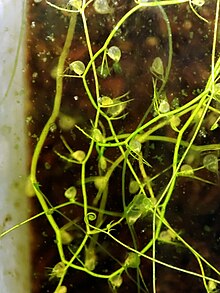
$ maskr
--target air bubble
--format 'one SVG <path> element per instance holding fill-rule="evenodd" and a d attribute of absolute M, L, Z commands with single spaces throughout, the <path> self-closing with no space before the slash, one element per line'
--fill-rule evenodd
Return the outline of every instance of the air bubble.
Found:
<path fill-rule="evenodd" d="M 113 8 L 109 6 L 108 1 L 109 0 L 95 0 L 93 5 L 96 12 L 100 14 L 110 14 L 114 12 L 114 9 Z"/>
<path fill-rule="evenodd" d="M 160 57 L 156 57 L 153 62 L 151 68 L 150 67 L 151 72 L 157 76 L 162 77 L 164 74 L 164 69 L 162 59 Z"/>
<path fill-rule="evenodd" d="M 92 248 L 88 247 L 90 248 L 85 248 L 85 269 L 86 267 L 89 271 L 93 271 L 95 269 L 97 262 L 97 258 L 96 253 L 94 248 Z"/>
<path fill-rule="evenodd" d="M 68 4 L 72 6 L 73 8 L 78 10 L 81 9 L 82 5 L 82 0 L 69 0 Z"/>
<path fill-rule="evenodd" d="M 170 120 L 171 127 L 174 129 L 176 129 L 176 127 L 178 127 L 180 125 L 181 121 L 179 117 L 177 116 L 172 116 L 172 118 Z"/>
<path fill-rule="evenodd" d="M 201 7 L 202 6 L 205 4 L 205 0 L 192 0 L 191 3 L 193 4 Z"/>
<path fill-rule="evenodd" d="M 121 51 L 117 46 L 113 46 L 109 48 L 107 53 L 110 58 L 116 62 L 119 62 L 121 57 Z"/>
<path fill-rule="evenodd" d="M 159 106 L 159 112 L 164 113 L 166 113 L 170 111 L 170 106 L 168 102 L 164 100 L 162 100 Z"/>
<path fill-rule="evenodd" d="M 78 150 L 76 151 L 71 154 L 72 158 L 78 161 L 78 162 L 82 162 L 84 160 L 85 156 L 86 156 L 84 151 L 80 150 Z"/>
<path fill-rule="evenodd" d="M 57 277 L 55 278 L 60 278 L 64 275 L 66 268 L 64 263 L 62 262 L 58 262 L 54 267 L 52 270 L 51 274 L 51 278 Z"/>
<path fill-rule="evenodd" d="M 104 107 L 108 107 L 112 105 L 113 105 L 113 101 L 110 97 L 106 96 L 103 96 L 101 99 L 101 105 Z"/>
<path fill-rule="evenodd" d="M 100 130 L 98 128 L 94 128 L 96 129 L 93 129 L 92 134 L 92 138 L 97 142 L 104 142 L 104 137 Z"/>
<path fill-rule="evenodd" d="M 217 173 L 218 171 L 218 160 L 217 156 L 216 156 L 212 154 L 209 154 L 205 156 L 203 160 L 203 164 L 206 169 L 214 173 Z"/>
<path fill-rule="evenodd" d="M 102 191 L 106 188 L 107 182 L 108 182 L 106 177 L 104 176 L 96 176 L 94 182 L 95 187 L 100 191 Z"/>
<path fill-rule="evenodd" d="M 81 75 L 83 74 L 85 70 L 85 66 L 83 62 L 81 61 L 77 61 L 79 60 L 72 62 L 69 66 L 70 70 L 74 71 L 77 75 Z"/>
<path fill-rule="evenodd" d="M 71 201 L 75 201 L 76 196 L 77 192 L 77 190 L 75 186 L 72 186 L 70 187 L 66 190 L 64 194 L 66 198 L 70 200 Z"/>
<path fill-rule="evenodd" d="M 182 164 L 180 171 L 181 171 L 181 175 L 186 176 L 190 176 L 194 174 L 194 170 L 193 169 L 190 165 L 186 164 L 184 164 L 183 166 Z"/>
<path fill-rule="evenodd" d="M 116 117 L 120 115 L 124 110 L 126 106 L 126 103 L 115 103 L 115 105 L 114 106 L 109 108 L 107 112 L 108 115 L 112 117 Z"/>
<path fill-rule="evenodd" d="M 140 187 L 139 186 L 138 182 L 134 180 L 132 180 L 131 182 L 130 180 L 129 187 L 129 193 L 133 194 L 137 193 Z"/>
<path fill-rule="evenodd" d="M 159 240 L 165 242 L 170 242 L 175 240 L 176 238 L 175 232 L 174 234 L 171 230 L 168 229 L 168 230 L 161 231 L 160 235 L 159 236 Z"/>
<path fill-rule="evenodd" d="M 60 229 L 62 230 L 60 230 L 61 240 L 63 245 L 67 245 L 71 243 L 72 242 L 74 237 L 70 233 L 65 230 Z"/>
<path fill-rule="evenodd" d="M 141 151 L 141 147 L 142 147 L 140 142 L 134 139 L 133 139 L 129 142 L 129 146 L 131 150 L 135 153 L 140 153 Z"/>
<path fill-rule="evenodd" d="M 147 214 L 152 205 L 152 201 L 143 194 L 136 194 L 133 199 L 127 207 L 125 211 L 125 216 L 129 225 L 133 225 L 139 218 Z"/>
<path fill-rule="evenodd" d="M 103 171 L 106 171 L 107 167 L 107 162 L 104 156 L 101 156 L 98 162 L 98 164 L 99 168 Z"/>
<path fill-rule="evenodd" d="M 115 276 L 109 278 L 109 281 L 115 292 L 115 289 L 120 287 L 122 284 L 123 280 L 120 274 L 119 275 L 115 275 Z"/>
<path fill-rule="evenodd" d="M 76 120 L 72 117 L 68 115 L 61 113 L 59 115 L 59 126 L 62 130 L 67 131 L 71 130 L 75 125 L 76 124 Z"/>
<path fill-rule="evenodd" d="M 130 252 L 128 255 L 128 256 L 125 261 L 125 263 L 124 263 L 127 268 L 138 268 L 140 265 L 140 258 L 138 254 L 133 252 Z"/>

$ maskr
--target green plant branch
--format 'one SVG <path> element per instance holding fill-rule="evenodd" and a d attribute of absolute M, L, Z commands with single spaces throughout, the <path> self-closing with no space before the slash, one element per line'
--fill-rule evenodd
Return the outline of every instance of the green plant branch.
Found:
<path fill-rule="evenodd" d="M 62 96 L 63 88 L 63 79 L 62 75 L 64 71 L 64 66 L 66 58 L 67 58 L 72 41 L 75 29 L 76 20 L 77 16 L 73 14 L 70 19 L 70 21 L 66 39 L 62 52 L 60 56 L 57 69 L 56 82 L 56 93 L 54 101 L 54 105 L 52 113 L 50 117 L 44 127 L 37 142 L 32 158 L 31 164 L 30 179 L 39 201 L 44 211 L 47 212 L 49 210 L 46 202 L 41 191 L 40 190 L 38 182 L 36 177 L 37 171 L 37 166 L 42 149 L 49 132 L 51 126 L 55 121 L 59 113 Z M 64 252 L 63 252 L 61 236 L 57 224 L 54 219 L 52 215 L 48 213 L 45 214 L 48 220 L 55 232 L 57 241 L 57 244 L 61 259 L 62 261 L 64 258 Z"/>

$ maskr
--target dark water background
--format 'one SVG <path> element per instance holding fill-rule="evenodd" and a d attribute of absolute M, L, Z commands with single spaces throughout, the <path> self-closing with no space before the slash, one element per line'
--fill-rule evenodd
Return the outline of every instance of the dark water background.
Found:
<path fill-rule="evenodd" d="M 151 103 L 153 92 L 150 67 L 155 57 L 160 56 L 166 65 L 168 54 L 167 27 L 158 8 L 150 8 L 134 13 L 122 27 L 121 32 L 112 40 L 112 45 L 117 45 L 122 51 L 121 64 L 122 74 L 113 74 L 109 77 L 100 81 L 101 92 L 112 97 L 117 97 L 129 91 L 129 97 L 134 100 L 128 106 L 127 118 L 116 123 L 116 130 L 124 132 L 132 132 L 136 127 Z M 51 113 L 55 94 L 55 79 L 50 75 L 56 65 L 63 46 L 68 25 L 69 17 L 42 2 L 38 4 L 28 0 L 27 59 L 27 81 L 28 87 L 27 116 L 32 118 L 32 122 L 28 125 L 30 150 L 32 154 L 38 136 Z M 210 72 L 215 5 L 215 1 L 207 1 L 206 5 L 199 9 L 199 13 L 208 20 L 208 24 L 197 18 L 187 4 L 165 7 L 171 26 L 173 38 L 173 59 L 169 80 L 166 86 L 167 99 L 173 104 L 177 98 L 181 106 L 197 95 L 200 89 L 204 88 Z M 206 173 L 206 179 L 215 181 L 216 185 L 208 185 L 195 180 L 185 179 L 179 180 L 165 216 L 176 230 L 182 231 L 184 239 L 216 267 L 220 269 L 220 196 L 218 180 L 215 175 Z M 58 128 L 48 136 L 39 161 L 38 170 L 38 180 L 44 193 L 54 206 L 63 202 L 63 192 L 80 178 L 80 167 L 63 162 L 53 151 L 57 150 L 62 153 L 66 152 L 59 135 L 63 135 L 73 149 L 88 149 L 88 139 L 74 129 L 65 133 L 57 123 Z M 52 268 L 59 260 L 54 239 L 54 233 L 44 216 L 33 222 L 33 258 L 33 293 L 54 292 L 57 283 L 55 279 L 49 281 L 48 268 Z M 65 78 L 61 112 L 76 118 L 78 124 L 87 131 L 91 128 L 90 119 L 94 119 L 95 112 L 86 95 L 80 79 Z M 97 15 L 91 4 L 87 10 L 87 19 L 94 52 L 99 49 L 115 24 L 132 6 L 131 1 L 120 0 L 114 5 L 114 13 L 107 15 Z M 157 293 L 189 292 L 196 293 L 204 292 L 203 280 L 157 265 Z M 64 282 L 70 292 L 82 293 L 87 292 L 112 292 L 107 281 L 94 278 L 78 271 L 69 270 Z M 197 261 L 186 248 L 162 244 L 157 246 L 157 258 L 165 262 L 199 273 L 200 271 Z M 99 241 L 97 272 L 110 272 L 120 267 L 100 248 L 103 247 L 120 262 L 124 261 L 126 250 L 107 237 L 100 236 Z M 160 172 L 172 162 L 173 146 L 161 142 L 145 143 L 145 158 L 153 167 L 153 173 Z M 79 15 L 75 34 L 67 65 L 74 60 L 80 60 L 87 64 L 89 57 L 86 46 L 82 22 Z M 115 198 L 115 190 L 120 191 L 121 170 L 116 170 L 112 176 L 109 191 L 110 197 L 107 204 L 107 209 L 122 212 L 122 203 Z M 136 222 L 137 244 L 140 250 L 151 236 L 151 220 L 146 219 Z M 199 133 L 197 144 L 219 143 L 219 129 L 212 132 Z M 61 210 L 64 215 L 70 218 L 77 218 L 78 224 L 83 226 L 82 209 L 72 206 Z M 147 286 L 151 289 L 152 267 L 150 262 L 142 260 L 141 269 Z M 117 292 L 137 292 L 136 284 L 124 274 L 123 284 Z M 125 223 L 114 233 L 119 239 L 131 244 L 132 240 Z M 88 162 L 87 176 L 96 175 L 98 171 L 92 167 L 97 164 L 95 153 Z M 162 191 L 169 177 L 169 172 L 157 181 L 154 188 L 158 193 Z M 41 211 L 37 198 L 33 200 L 33 214 Z M 79 244 L 83 236 L 81 232 L 76 230 L 74 245 Z M 59 214 L 55 214 L 55 218 L 62 227 L 66 220 Z M 119 154 L 108 150 L 108 157 L 114 160 Z M 92 203 L 96 190 L 92 185 L 89 189 Z M 157 135 L 170 135 L 170 129 L 166 128 L 162 132 L 158 131 Z M 135 280 L 137 271 L 132 270 L 128 272 Z M 208 269 L 205 274 L 210 276 Z M 141 292 L 147 292 L 144 288 Z M 54 2 L 59 5 L 60 1 Z M 102 61 L 98 58 L 97 63 Z M 130 176 L 129 171 L 126 178 Z"/>

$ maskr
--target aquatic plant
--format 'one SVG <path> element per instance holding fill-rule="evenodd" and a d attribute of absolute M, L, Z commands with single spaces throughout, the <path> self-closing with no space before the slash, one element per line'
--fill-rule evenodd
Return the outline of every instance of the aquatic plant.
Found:
<path fill-rule="evenodd" d="M 42 210 L 38 215 L 25 221 L 25 223 L 37 217 L 45 217 L 53 231 L 52 235 L 58 260 L 54 264 L 48 282 L 57 280 L 54 292 L 74 292 L 77 281 L 75 278 L 77 270 L 84 278 L 95 278 L 96 287 L 99 281 L 105 289 L 107 283 L 113 292 L 126 290 L 126 286 L 131 286 L 133 292 L 171 292 L 171 287 L 176 285 L 175 277 L 188 279 L 196 289 L 208 292 L 217 292 L 220 281 L 219 262 L 215 263 L 215 252 L 205 254 L 196 244 L 196 236 L 212 229 L 205 223 L 200 231 L 195 231 L 195 238 L 191 236 L 190 224 L 197 229 L 200 224 L 195 224 L 194 212 L 196 199 L 192 199 L 192 207 L 190 211 L 190 186 L 200 186 L 208 192 L 209 187 L 218 185 L 218 160 L 220 145 L 217 138 L 219 131 L 219 85 L 220 59 L 217 52 L 219 44 L 219 33 L 218 29 L 220 0 L 215 0 L 211 5 L 215 13 L 215 19 L 206 20 L 206 1 L 179 0 L 149 1 L 137 0 L 123 6 L 113 1 L 86 1 L 72 0 L 64 5 L 47 1 L 36 4 L 55 11 L 69 25 L 55 69 L 55 95 L 52 101 L 52 110 L 37 137 L 32 157 L 29 180 Z M 184 44 L 175 44 L 172 28 L 178 14 L 178 8 L 188 15 L 184 24 L 191 33 L 189 42 L 193 42 L 193 22 L 198 22 L 201 27 L 212 21 L 212 48 L 208 57 L 209 63 L 207 78 L 203 80 L 201 89 L 173 89 L 173 76 L 177 62 L 175 50 Z M 159 48 L 160 56 L 134 56 L 139 53 L 134 39 L 130 44 L 130 34 L 139 35 L 142 28 L 138 26 L 141 18 L 151 8 L 160 18 L 162 44 Z M 66 84 L 73 84 L 75 102 L 88 109 L 86 119 L 64 111 L 72 101 L 65 98 Z M 103 34 L 101 44 L 97 42 L 96 32 L 92 31 L 91 15 L 104 18 L 108 26 L 105 32 L 99 27 L 97 31 Z M 60 189 L 57 184 L 50 186 L 40 165 L 46 165 L 48 156 L 50 156 L 47 179 L 59 165 L 57 181 L 64 181 Z M 130 83 L 132 63 L 139 58 L 144 68 L 134 70 L 136 75 L 134 83 Z M 82 37 L 86 53 L 75 61 L 74 49 L 80 42 Z M 159 38 L 152 36 L 144 41 L 154 48 L 160 42 Z M 140 86 L 143 79 L 141 75 L 146 76 L 149 87 Z M 139 98 L 144 88 L 145 93 L 146 101 Z M 179 292 L 185 292 L 186 286 L 182 284 Z M 44 156 L 50 143 L 50 155 Z M 179 81 L 181 86 L 182 76 L 175 76 Z M 104 86 L 108 80 L 110 87 Z M 175 10 L 177 15 L 171 16 Z"/>

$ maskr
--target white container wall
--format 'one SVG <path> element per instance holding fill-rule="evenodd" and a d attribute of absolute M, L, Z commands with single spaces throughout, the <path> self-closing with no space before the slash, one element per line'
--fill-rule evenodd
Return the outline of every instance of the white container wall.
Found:
<path fill-rule="evenodd" d="M 0 68 L 0 234 L 16 224 L 28 218 L 28 200 L 25 195 L 24 188 L 26 177 L 26 170 L 27 153 L 25 150 L 25 132 L 24 125 L 25 121 L 24 110 L 24 68 L 24 54 L 22 41 L 24 40 L 24 15 L 25 2 L 22 0 L 0 0 Z M 25 225 L 0 238 L 0 284 L 1 292 L 8 293 L 14 292 L 19 293 L 30 292 L 30 266 L 29 243 L 29 234 L 28 225 Z"/>

